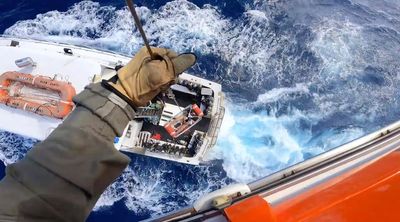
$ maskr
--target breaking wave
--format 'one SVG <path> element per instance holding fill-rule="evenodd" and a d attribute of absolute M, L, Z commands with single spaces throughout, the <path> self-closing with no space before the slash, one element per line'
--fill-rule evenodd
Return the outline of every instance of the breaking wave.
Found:
<path fill-rule="evenodd" d="M 311 16 L 305 8 L 312 6 L 301 1 L 279 1 L 274 5 L 256 1 L 246 4 L 246 11 L 236 19 L 226 16 L 215 6 L 206 4 L 201 7 L 185 0 L 174 0 L 156 9 L 138 7 L 139 13 L 152 45 L 172 48 L 177 51 L 195 51 L 199 56 L 199 62 L 190 72 L 221 83 L 228 96 L 227 111 L 217 145 L 208 155 L 206 165 L 194 167 L 139 156 L 131 155 L 132 163 L 123 174 L 102 196 L 94 209 L 99 210 L 112 206 L 116 201 L 123 201 L 127 208 L 141 214 L 151 215 L 171 211 L 190 204 L 202 194 L 233 182 L 249 182 L 325 151 L 356 138 L 396 120 L 399 114 L 399 86 L 400 61 L 397 56 L 400 49 L 399 18 L 393 10 L 385 14 L 380 9 L 376 11 L 363 1 L 344 1 L 325 16 L 322 4 L 313 8 Z M 53 11 L 38 15 L 35 19 L 18 22 L 5 31 L 6 35 L 75 44 L 115 51 L 126 54 L 133 54 L 141 47 L 142 42 L 126 8 L 119 9 L 90 1 L 78 2 L 65 12 Z M 7 164 L 16 162 L 35 142 L 2 131 L 0 135 L 0 159 Z M 383 22 L 376 24 L 368 18 L 372 15 Z M 353 10 L 341 10 L 341 6 Z M 388 5 L 397 3 L 385 1 Z"/>
<path fill-rule="evenodd" d="M 16 135 L 12 133 L 3 131 L 0 130 L 0 161 L 4 163 L 6 165 L 16 162 L 18 160 L 23 158 L 24 154 L 34 146 L 38 141 L 33 139 L 31 139 Z"/>

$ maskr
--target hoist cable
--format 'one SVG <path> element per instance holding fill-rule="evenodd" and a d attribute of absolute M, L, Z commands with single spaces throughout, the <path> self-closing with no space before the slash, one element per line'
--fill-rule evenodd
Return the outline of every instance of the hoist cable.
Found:
<path fill-rule="evenodd" d="M 134 19 L 135 23 L 135 24 L 141 35 L 143 39 L 145 45 L 149 53 L 152 60 L 158 59 L 157 58 L 157 57 L 152 51 L 145 33 L 142 26 L 139 18 L 136 12 L 134 5 L 133 0 L 126 0 L 126 3 Z"/>

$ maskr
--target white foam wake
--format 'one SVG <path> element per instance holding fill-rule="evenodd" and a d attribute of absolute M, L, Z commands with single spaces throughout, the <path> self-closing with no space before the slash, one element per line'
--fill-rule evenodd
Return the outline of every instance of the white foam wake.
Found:
<path fill-rule="evenodd" d="M 310 44 L 310 48 L 317 54 L 322 63 L 319 74 L 315 76 L 313 83 L 318 89 L 318 94 L 314 94 L 313 99 L 319 110 L 324 112 L 328 115 L 340 112 L 364 122 L 381 118 L 383 113 L 390 113 L 393 108 L 398 106 L 399 93 L 397 86 L 400 82 L 399 78 L 393 78 L 392 74 L 400 72 L 399 63 L 393 60 L 396 54 L 396 51 L 400 50 L 400 44 L 394 44 L 393 39 L 382 40 L 381 33 L 372 32 L 367 28 L 348 21 L 322 20 L 318 26 L 313 27 L 316 35 L 315 40 Z M 381 43 L 377 43 L 380 41 L 389 41 L 391 44 Z M 383 126 L 378 124 L 376 127 Z"/>
<path fill-rule="evenodd" d="M 214 158 L 223 159 L 223 163 L 224 169 L 229 177 L 234 179 L 239 182 L 250 182 L 256 179 L 272 173 L 299 162 L 359 137 L 364 135 L 364 131 L 358 127 L 353 127 L 342 129 L 333 129 L 324 131 L 321 135 L 315 136 L 312 131 L 312 122 L 318 122 L 324 115 L 306 115 L 297 110 L 292 110 L 288 115 L 276 116 L 272 111 L 271 113 L 261 112 L 256 114 L 244 108 L 230 105 L 222 124 L 220 136 L 216 148 L 209 155 L 210 159 Z M 302 124 L 306 124 L 310 128 L 305 128 Z"/>
<path fill-rule="evenodd" d="M 14 163 L 20 159 L 23 158 L 24 154 L 36 143 L 39 141 L 35 140 L 34 140 L 13 134 L 14 133 L 5 132 L 0 130 L 0 161 L 7 165 Z"/>
<path fill-rule="evenodd" d="M 17 36 L 47 40 L 109 49 L 131 54 L 137 51 L 142 44 L 142 41 L 136 29 L 129 12 L 126 8 L 117 10 L 116 8 L 108 6 L 100 6 L 99 2 L 83 1 L 74 5 L 67 12 L 51 11 L 44 14 L 40 14 L 33 20 L 20 21 L 5 31 L 5 35 Z M 212 49 L 211 45 L 222 35 L 221 31 L 226 25 L 226 21 L 222 19 L 216 8 L 209 5 L 200 8 L 195 5 L 184 0 L 176 0 L 168 3 L 155 12 L 150 11 L 147 7 L 140 7 L 136 9 L 141 18 L 144 22 L 144 28 L 149 34 L 150 40 L 152 44 L 172 48 L 179 50 L 202 51 Z"/>
<path fill-rule="evenodd" d="M 291 87 L 275 88 L 263 94 L 258 95 L 258 97 L 256 103 L 257 104 L 276 102 L 282 100 L 284 100 L 288 98 L 294 96 L 292 95 L 297 93 L 304 94 L 308 94 L 309 90 L 306 84 L 299 83 L 294 86 L 296 87 Z"/>
<path fill-rule="evenodd" d="M 155 215 L 173 211 L 191 204 L 203 194 L 210 192 L 227 184 L 227 180 L 218 178 L 210 172 L 208 166 L 199 166 L 195 167 L 187 173 L 191 175 L 190 180 L 186 181 L 181 179 L 182 176 L 172 171 L 170 166 L 168 166 L 168 162 L 162 162 L 158 167 L 150 167 L 145 164 L 141 166 L 132 166 L 126 169 L 118 180 L 109 187 L 101 197 L 96 205 L 95 210 L 107 209 L 107 207 L 112 206 L 116 201 L 123 200 L 128 209 L 132 210 L 137 214 L 150 214 Z M 196 183 L 193 183 L 192 179 L 196 180 Z M 147 166 L 151 169 L 146 169 Z"/>

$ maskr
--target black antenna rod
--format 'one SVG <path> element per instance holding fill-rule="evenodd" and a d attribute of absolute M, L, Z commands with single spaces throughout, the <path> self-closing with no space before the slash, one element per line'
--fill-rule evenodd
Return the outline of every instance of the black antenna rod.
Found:
<path fill-rule="evenodd" d="M 152 51 L 145 33 L 140 22 L 140 20 L 136 12 L 134 5 L 133 0 L 126 0 L 126 3 L 134 19 L 135 23 L 135 24 L 141 35 L 143 39 L 145 45 L 150 55 L 152 60 L 155 60 L 156 58 Z"/>

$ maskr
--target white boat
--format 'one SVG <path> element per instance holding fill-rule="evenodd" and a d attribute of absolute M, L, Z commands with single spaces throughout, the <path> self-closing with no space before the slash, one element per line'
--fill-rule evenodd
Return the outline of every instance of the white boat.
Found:
<path fill-rule="evenodd" d="M 185 73 L 180 75 L 178 83 L 172 86 L 169 93 L 160 95 L 154 103 L 147 107 L 142 107 L 137 110 L 138 118 L 130 122 L 127 126 L 122 137 L 114 139 L 116 148 L 124 151 L 183 163 L 196 165 L 200 163 L 203 157 L 215 144 L 224 113 L 224 96 L 220 84 Z M 71 84 L 77 93 L 81 92 L 87 84 L 110 78 L 116 74 L 116 70 L 128 62 L 130 57 L 83 47 L 64 44 L 7 37 L 0 37 L 0 76 L 7 72 L 12 72 L 31 75 L 32 84 L 42 76 L 57 83 L 66 83 Z M 11 104 L 6 102 L 0 105 L 0 129 L 21 135 L 41 140 L 45 139 L 64 119 L 44 115 L 40 111 L 42 107 L 30 107 L 26 104 L 20 105 L 20 109 L 13 108 Z M 31 90 L 37 90 L 34 95 L 45 94 L 42 89 L 30 89 L 34 86 L 25 86 Z M 11 91 L 0 85 L 0 89 Z"/>

